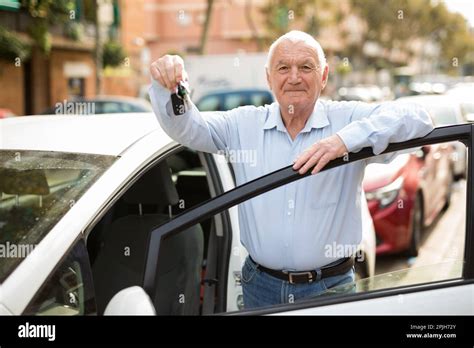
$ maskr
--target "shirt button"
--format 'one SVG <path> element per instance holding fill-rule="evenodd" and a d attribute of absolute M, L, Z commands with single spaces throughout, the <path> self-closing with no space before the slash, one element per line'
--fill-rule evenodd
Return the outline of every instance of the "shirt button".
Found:
<path fill-rule="evenodd" d="M 287 215 L 290 216 L 291 216 L 291 212 L 288 212 Z"/>

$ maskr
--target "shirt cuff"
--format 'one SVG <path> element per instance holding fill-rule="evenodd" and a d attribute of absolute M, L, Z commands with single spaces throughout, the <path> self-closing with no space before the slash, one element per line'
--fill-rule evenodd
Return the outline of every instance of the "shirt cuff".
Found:
<path fill-rule="evenodd" d="M 337 132 L 336 133 L 341 139 L 347 148 L 348 152 L 356 152 L 362 148 L 364 140 L 364 135 L 361 136 L 361 133 L 357 131 L 357 127 L 354 123 L 346 126 Z M 356 134 L 360 134 L 357 137 Z"/>
<path fill-rule="evenodd" d="M 173 116 L 167 112 L 167 105 L 170 101 L 171 93 L 168 89 L 164 87 L 157 81 L 153 79 L 149 91 L 150 99 L 153 106 L 158 109 L 159 113 L 163 116 L 165 115 L 169 117 Z"/>

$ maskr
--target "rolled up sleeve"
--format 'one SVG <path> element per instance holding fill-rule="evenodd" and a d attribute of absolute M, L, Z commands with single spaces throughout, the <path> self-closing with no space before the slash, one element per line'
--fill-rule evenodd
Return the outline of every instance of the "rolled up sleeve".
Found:
<path fill-rule="evenodd" d="M 357 152 L 366 147 L 372 147 L 373 153 L 377 155 L 384 151 L 390 143 L 396 143 L 422 137 L 431 132 L 434 128 L 433 123 L 427 111 L 417 104 L 413 104 L 394 102 L 388 102 L 374 106 L 367 104 L 363 104 L 356 106 L 351 116 L 350 123 L 339 131 L 337 133 L 344 143 L 350 152 Z"/>
<path fill-rule="evenodd" d="M 228 150 L 232 143 L 232 139 L 236 136 L 233 134 L 237 129 L 234 124 L 235 112 L 231 111 L 227 112 L 205 112 L 201 113 L 189 99 L 186 103 L 186 112 L 181 115 L 174 115 L 172 108 L 170 97 L 170 91 L 160 85 L 157 81 L 153 81 L 149 91 L 151 101 L 154 112 L 161 126 L 164 130 L 171 138 L 180 143 L 193 149 L 206 152 L 215 153 Z"/>

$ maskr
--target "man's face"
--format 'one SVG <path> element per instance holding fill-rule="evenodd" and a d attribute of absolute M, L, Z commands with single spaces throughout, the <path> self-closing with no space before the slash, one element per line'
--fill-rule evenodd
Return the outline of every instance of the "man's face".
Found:
<path fill-rule="evenodd" d="M 301 42 L 294 43 L 290 41 L 284 41 L 275 48 L 274 53 L 267 71 L 267 80 L 270 88 L 273 92 L 280 106 L 286 108 L 304 108 L 313 105 L 326 85 L 327 81 L 328 71 L 328 67 L 321 67 L 316 53 L 314 49 Z"/>

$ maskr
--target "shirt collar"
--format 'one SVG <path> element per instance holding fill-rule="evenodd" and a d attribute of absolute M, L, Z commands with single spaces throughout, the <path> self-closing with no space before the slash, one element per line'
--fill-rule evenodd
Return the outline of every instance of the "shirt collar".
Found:
<path fill-rule="evenodd" d="M 303 128 L 300 133 L 310 132 L 312 128 L 323 128 L 330 124 L 327 116 L 326 109 L 322 102 L 318 100 L 315 105 L 313 112 Z M 271 129 L 275 127 L 280 131 L 287 132 L 286 128 L 281 117 L 279 104 L 276 102 L 271 105 L 268 116 L 263 127 L 265 129 Z"/>

